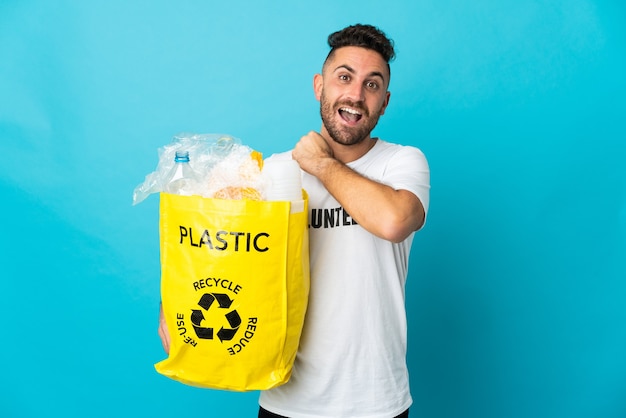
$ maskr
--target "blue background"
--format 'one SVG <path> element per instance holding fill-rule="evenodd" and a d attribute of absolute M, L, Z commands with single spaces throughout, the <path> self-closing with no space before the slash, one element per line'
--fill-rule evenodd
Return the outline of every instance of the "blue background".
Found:
<path fill-rule="evenodd" d="M 409 362 L 414 403 L 412 417 L 508 417 L 626 417 L 626 177 L 626 7 L 622 1 L 443 0 L 334 2 L 247 1 L 0 1 L 0 189 L 3 213 L 0 223 L 0 296 L 2 381 L 0 415 L 9 417 L 208 416 L 256 416 L 258 393 L 232 393 L 191 388 L 157 374 L 152 365 L 164 357 L 156 332 L 159 295 L 158 199 L 155 195 L 133 208 L 132 191 L 157 164 L 157 149 L 179 132 L 228 133 L 267 155 L 289 149 L 302 134 L 321 125 L 311 83 L 327 52 L 326 35 L 356 21 L 378 25 L 396 41 L 398 59 L 392 64 L 391 103 L 374 134 L 384 139 L 419 146 L 428 156 L 432 173 L 432 202 L 427 227 L 416 236 L 407 288 L 409 323 Z"/>

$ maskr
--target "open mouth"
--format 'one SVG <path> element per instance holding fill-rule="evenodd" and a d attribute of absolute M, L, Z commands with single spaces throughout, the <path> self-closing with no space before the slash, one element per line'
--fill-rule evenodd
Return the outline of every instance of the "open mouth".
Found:
<path fill-rule="evenodd" d="M 340 108 L 339 108 L 338 112 L 341 118 L 345 121 L 351 124 L 357 123 L 362 117 L 362 113 L 352 108 L 346 107 L 342 107 Z"/>

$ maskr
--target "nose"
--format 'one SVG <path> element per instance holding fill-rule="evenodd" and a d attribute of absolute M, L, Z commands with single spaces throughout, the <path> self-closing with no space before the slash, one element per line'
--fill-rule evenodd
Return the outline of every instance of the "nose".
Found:
<path fill-rule="evenodd" d="M 346 98 L 355 102 L 360 102 L 364 101 L 365 97 L 364 92 L 364 86 L 360 83 L 355 82 L 349 84 L 346 91 Z"/>

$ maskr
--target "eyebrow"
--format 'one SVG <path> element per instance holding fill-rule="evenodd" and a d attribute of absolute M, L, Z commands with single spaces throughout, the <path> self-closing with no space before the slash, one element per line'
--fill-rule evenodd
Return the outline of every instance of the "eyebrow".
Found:
<path fill-rule="evenodd" d="M 340 69 L 345 69 L 349 72 L 354 74 L 356 72 L 353 68 L 346 64 L 343 64 L 338 66 L 334 69 L 334 73 L 335 72 Z M 377 71 L 373 71 L 368 74 L 369 77 L 380 77 L 384 82 L 385 80 L 384 76 L 381 72 Z"/>

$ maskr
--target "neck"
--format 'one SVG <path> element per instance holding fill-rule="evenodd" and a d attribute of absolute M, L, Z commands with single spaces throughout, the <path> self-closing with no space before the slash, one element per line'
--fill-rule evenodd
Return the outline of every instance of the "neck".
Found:
<path fill-rule="evenodd" d="M 368 151 L 372 149 L 378 138 L 373 138 L 369 135 L 363 140 L 360 143 L 352 145 L 343 145 L 333 140 L 326 130 L 322 125 L 321 134 L 333 151 L 333 157 L 339 161 L 345 164 L 349 163 L 358 159 L 365 155 Z"/>

